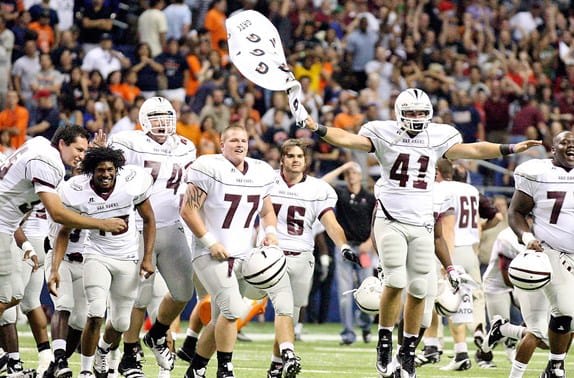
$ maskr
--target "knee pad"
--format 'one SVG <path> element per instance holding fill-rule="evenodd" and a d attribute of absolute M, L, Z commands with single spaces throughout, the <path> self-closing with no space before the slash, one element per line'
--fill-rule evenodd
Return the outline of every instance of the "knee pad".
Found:
<path fill-rule="evenodd" d="M 406 273 L 403 267 L 399 267 L 393 268 L 384 267 L 384 272 L 385 274 L 383 279 L 384 281 L 384 285 L 394 288 L 402 289 L 406 287 L 407 283 L 406 277 Z"/>
<path fill-rule="evenodd" d="M 417 277 L 410 282 L 407 288 L 407 292 L 411 295 L 416 298 L 421 299 L 425 297 L 427 293 L 427 281 L 426 277 Z"/>
<path fill-rule="evenodd" d="M 18 307 L 14 306 L 10 308 L 4 311 L 4 312 L 0 318 L 0 326 L 5 326 L 11 324 L 15 324 L 17 320 L 17 308 Z"/>
<path fill-rule="evenodd" d="M 125 332 L 129 329 L 130 323 L 130 315 L 128 312 L 128 316 L 124 316 L 112 317 L 111 322 L 112 328 L 118 332 L 122 332 L 121 333 Z"/>
<path fill-rule="evenodd" d="M 566 334 L 570 332 L 571 327 L 572 317 L 570 316 L 554 316 L 552 314 L 549 323 L 548 328 L 554 332 L 560 334 Z"/>
<path fill-rule="evenodd" d="M 97 299 L 92 302 L 88 304 L 88 312 L 87 316 L 91 318 L 94 317 L 98 317 L 103 318 L 105 314 L 107 307 L 106 298 L 101 298 L 103 299 Z"/>
<path fill-rule="evenodd" d="M 136 300 L 133 307 L 140 309 L 146 308 L 150 303 L 152 301 L 153 291 L 154 278 L 155 274 L 149 278 L 140 283 Z"/>

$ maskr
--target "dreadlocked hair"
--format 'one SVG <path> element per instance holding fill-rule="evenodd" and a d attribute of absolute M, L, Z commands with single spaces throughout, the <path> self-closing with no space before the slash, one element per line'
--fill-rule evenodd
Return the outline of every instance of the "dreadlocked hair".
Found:
<path fill-rule="evenodd" d="M 111 162 L 117 170 L 121 169 L 125 164 L 125 158 L 122 151 L 118 149 L 114 149 L 109 147 L 94 147 L 88 149 L 83 160 L 81 165 L 81 169 L 82 173 L 86 174 L 93 175 L 98 165 L 103 162 Z"/>

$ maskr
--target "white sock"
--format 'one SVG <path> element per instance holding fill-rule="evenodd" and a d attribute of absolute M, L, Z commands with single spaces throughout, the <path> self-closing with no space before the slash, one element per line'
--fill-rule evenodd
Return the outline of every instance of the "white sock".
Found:
<path fill-rule="evenodd" d="M 512 367 L 510 373 L 509 378 L 522 378 L 526 370 L 528 364 L 522 363 L 518 361 L 514 360 L 512 363 Z"/>
<path fill-rule="evenodd" d="M 276 356 L 272 354 L 272 358 L 271 361 L 275 363 L 282 363 L 282 358 L 280 356 Z"/>
<path fill-rule="evenodd" d="M 381 329 L 390 331 L 392 333 L 394 329 L 394 326 L 388 327 L 383 326 L 379 324 L 378 326 L 378 330 L 382 330 Z"/>
<path fill-rule="evenodd" d="M 294 351 L 294 347 L 293 343 L 289 342 L 284 342 L 279 344 L 279 349 L 281 353 L 286 349 L 290 349 L 290 350 Z"/>
<path fill-rule="evenodd" d="M 423 342 L 425 346 L 432 346 L 439 347 L 439 339 L 436 337 L 423 337 Z"/>
<path fill-rule="evenodd" d="M 189 328 L 188 328 L 186 332 L 186 336 L 196 338 L 198 338 L 199 334 L 193 330 Z"/>
<path fill-rule="evenodd" d="M 520 340 L 526 328 L 522 326 L 516 325 L 509 323 L 505 323 L 500 327 L 500 331 L 503 336 L 511 338 L 516 340 Z"/>
<path fill-rule="evenodd" d="M 9 355 L 9 359 L 14 360 L 20 360 L 20 356 L 19 352 L 11 352 L 7 355 Z"/>
<path fill-rule="evenodd" d="M 82 354 L 81 357 L 81 371 L 90 371 L 91 373 L 93 366 L 94 356 L 86 356 Z"/>
<path fill-rule="evenodd" d="M 108 343 L 104 341 L 103 337 L 100 337 L 99 341 L 98 342 L 98 346 L 104 353 L 108 353 L 110 349 L 111 345 L 111 343 Z"/>
<path fill-rule="evenodd" d="M 550 360 L 559 361 L 563 361 L 565 358 L 566 353 L 558 354 L 549 353 L 549 358 Z"/>
<path fill-rule="evenodd" d="M 63 350 L 65 351 L 67 347 L 67 343 L 65 339 L 57 339 L 53 340 L 52 344 L 54 351 L 59 350 Z"/>
<path fill-rule="evenodd" d="M 468 353 L 468 350 L 466 342 L 462 342 L 460 343 L 455 343 L 454 347 L 455 351 L 456 354 L 461 353 Z"/>

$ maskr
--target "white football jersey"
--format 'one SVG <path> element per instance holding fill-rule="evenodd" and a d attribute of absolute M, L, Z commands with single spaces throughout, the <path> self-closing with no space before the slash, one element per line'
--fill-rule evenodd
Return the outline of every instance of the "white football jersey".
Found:
<path fill-rule="evenodd" d="M 390 218 L 403 223 L 421 226 L 434 224 L 432 191 L 435 178 L 435 168 L 437 160 L 443 156 L 449 148 L 463 140 L 455 128 L 445 124 L 430 123 L 427 129 L 412 137 L 402 131 L 397 121 L 371 121 L 361 127 L 359 134 L 370 139 L 374 147 L 374 152 L 381 167 L 381 177 L 376 181 L 378 203 L 376 216 Z"/>
<path fill-rule="evenodd" d="M 58 150 L 52 147 L 49 140 L 43 137 L 35 137 L 27 142 L 0 165 L 0 209 L 0 232 L 13 233 L 18 227 L 24 215 L 40 202 L 37 193 L 44 192 L 58 193 L 56 189 L 65 176 L 65 169 Z"/>
<path fill-rule="evenodd" d="M 456 219 L 454 234 L 455 238 L 454 243 L 455 247 L 473 245 L 479 242 L 480 238 L 478 224 L 479 226 L 479 192 L 474 186 L 465 183 L 453 181 L 443 181 L 438 184 L 447 192 L 450 193 Z"/>
<path fill-rule="evenodd" d="M 483 285 L 485 293 L 493 293 L 497 294 L 511 291 L 514 289 L 505 284 L 499 265 L 500 256 L 503 256 L 509 259 L 512 259 L 520 253 L 526 250 L 525 246 L 519 243 L 518 239 L 510 227 L 508 227 L 500 232 L 493 244 L 489 263 L 483 275 Z"/>
<path fill-rule="evenodd" d="M 50 226 L 50 222 L 48 219 L 48 215 L 46 210 L 42 203 L 38 203 L 40 204 L 35 205 L 29 215 L 25 220 L 21 227 L 24 233 L 28 237 L 45 237 L 49 235 Z"/>
<path fill-rule="evenodd" d="M 178 223 L 181 197 L 181 191 L 184 187 L 182 180 L 185 171 L 196 158 L 196 149 L 192 141 L 178 135 L 169 136 L 163 144 L 159 144 L 143 132 L 138 130 L 121 132 L 110 136 L 108 145 L 113 148 L 122 150 L 126 159 L 126 164 L 131 164 L 145 168 L 151 175 L 154 182 L 150 198 L 151 204 L 155 215 L 157 229 Z M 138 214 L 136 218 L 138 231 L 143 228 L 143 221 Z"/>
<path fill-rule="evenodd" d="M 85 251 L 86 243 L 89 231 L 88 229 L 81 229 L 77 228 L 72 230 L 69 235 L 68 241 L 68 245 L 65 254 L 73 253 L 83 253 Z M 53 249 L 55 245 L 55 240 L 59 231 L 62 226 L 60 224 L 53 222 L 48 215 L 49 229 L 49 233 L 48 235 L 50 243 L 51 248 Z"/>
<path fill-rule="evenodd" d="M 122 218 L 126 221 L 127 227 L 124 231 L 117 233 L 111 233 L 93 229 L 89 230 L 85 254 L 97 254 L 121 260 L 138 260 L 138 238 L 139 234 L 135 222 L 136 207 L 150 196 L 152 184 L 152 177 L 140 167 L 127 165 L 118 171 L 116 178 L 115 188 L 107 198 L 100 197 L 92 188 L 90 184 L 91 176 L 85 175 L 74 176 L 64 183 L 59 190 L 63 203 L 71 209 L 81 214 L 95 218 L 102 219 L 115 217 Z"/>
<path fill-rule="evenodd" d="M 574 253 L 574 170 L 568 172 L 564 169 L 554 165 L 550 159 L 533 159 L 519 165 L 514 171 L 515 188 L 532 197 L 534 204 L 533 213 L 534 219 L 533 232 L 537 239 L 545 242 L 554 249 L 564 252 Z"/>
<path fill-rule="evenodd" d="M 195 185 L 208 195 L 200 211 L 201 215 L 206 227 L 226 249 L 230 256 L 237 257 L 245 257 L 253 247 L 255 236 L 254 224 L 257 217 L 262 208 L 264 198 L 270 195 L 271 190 L 275 182 L 275 174 L 271 166 L 265 162 L 250 158 L 245 158 L 246 172 L 241 172 L 228 160 L 221 154 L 200 156 L 188 169 L 186 175 L 186 182 Z M 209 254 L 209 250 L 195 239 L 194 257 Z"/>
<path fill-rule="evenodd" d="M 313 252 L 314 246 L 314 237 L 313 226 L 316 220 L 320 220 L 321 216 L 327 211 L 334 209 L 337 201 L 337 194 L 331 186 L 322 180 L 306 175 L 302 181 L 289 187 L 277 170 L 276 175 L 276 183 L 271 192 L 271 196 L 275 212 L 277 216 L 277 235 L 280 247 L 285 250 L 297 252 Z"/>
<path fill-rule="evenodd" d="M 435 220 L 437 220 L 444 214 L 451 211 L 454 211 L 453 196 L 440 182 L 435 184 L 433 191 L 433 211 Z"/>

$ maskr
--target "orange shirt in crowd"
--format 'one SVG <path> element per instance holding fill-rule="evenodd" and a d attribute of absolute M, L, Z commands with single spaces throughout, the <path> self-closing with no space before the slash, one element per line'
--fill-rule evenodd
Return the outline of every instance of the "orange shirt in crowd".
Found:
<path fill-rule="evenodd" d="M 192 141 L 196 147 L 199 146 L 201 139 L 201 130 L 199 124 L 185 124 L 181 121 L 177 121 L 176 128 L 176 133 Z"/>
<path fill-rule="evenodd" d="M 199 87 L 201 83 L 198 77 L 200 73 L 201 69 L 201 62 L 197 56 L 193 54 L 187 56 L 186 60 L 188 64 L 190 70 L 190 74 L 185 84 L 186 96 L 193 96 L 196 94 Z"/>
<path fill-rule="evenodd" d="M 12 148 L 18 148 L 23 145 L 26 139 L 27 131 L 29 120 L 29 112 L 25 107 L 17 105 L 14 109 L 5 109 L 0 112 L 0 129 L 4 129 L 8 128 L 17 127 L 19 131 L 19 135 L 11 136 L 11 144 Z"/>
<path fill-rule="evenodd" d="M 43 52 L 49 52 L 54 47 L 55 41 L 55 34 L 53 28 L 49 25 L 42 25 L 38 22 L 31 22 L 28 26 L 29 29 L 35 31 L 37 34 L 37 38 L 36 40 L 38 48 Z"/>
<path fill-rule="evenodd" d="M 211 45 L 212 49 L 218 51 L 222 57 L 226 52 L 219 47 L 219 41 L 222 40 L 227 41 L 227 34 L 225 25 L 226 15 L 218 10 L 216 7 L 215 7 L 208 11 L 205 17 L 204 24 L 205 29 L 209 31 L 211 39 Z"/>
<path fill-rule="evenodd" d="M 341 112 L 335 116 L 333 121 L 333 125 L 338 128 L 344 129 L 348 131 L 355 132 L 355 129 L 363 123 L 364 115 L 360 114 L 351 115 L 347 113 Z"/>
<path fill-rule="evenodd" d="M 125 83 L 119 83 L 115 84 L 110 84 L 109 87 L 110 93 L 119 96 L 124 99 L 127 103 L 132 104 L 134 103 L 136 97 L 141 94 L 141 90 L 136 86 Z"/>

